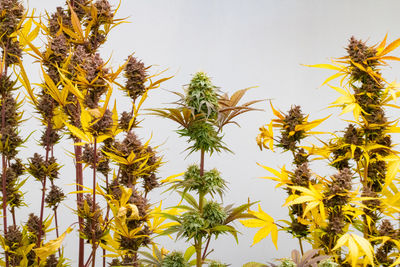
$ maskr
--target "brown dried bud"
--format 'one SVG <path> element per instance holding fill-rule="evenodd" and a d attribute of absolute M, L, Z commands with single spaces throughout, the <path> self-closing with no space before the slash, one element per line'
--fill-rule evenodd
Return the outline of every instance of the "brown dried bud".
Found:
<path fill-rule="evenodd" d="M 296 143 L 305 137 L 303 130 L 299 131 L 295 131 L 296 125 L 301 125 L 304 121 L 304 116 L 302 113 L 300 106 L 292 106 L 288 113 L 285 117 L 283 121 L 283 128 L 281 133 L 281 137 L 279 141 L 279 145 L 285 149 L 294 151 L 296 147 Z"/>
<path fill-rule="evenodd" d="M 8 227 L 7 232 L 4 236 L 6 245 L 10 247 L 12 252 L 16 250 L 22 246 L 22 241 L 23 237 L 21 232 L 18 226 L 12 225 Z M 22 256 L 15 253 L 10 253 L 9 256 L 9 261 L 12 267 L 13 266 L 19 266 L 22 259 Z"/>
<path fill-rule="evenodd" d="M 113 121 L 112 117 L 113 113 L 109 110 L 107 109 L 101 118 L 96 120 L 90 127 L 93 134 L 93 135 L 97 136 L 96 135 L 106 134 L 109 133 L 111 129 L 110 129 L 113 125 Z"/>
<path fill-rule="evenodd" d="M 141 195 L 138 191 L 134 190 L 133 190 L 132 194 L 129 200 L 129 203 L 135 204 L 137 206 L 139 213 L 140 218 L 142 219 L 147 216 L 149 207 L 150 207 L 146 198 Z"/>
<path fill-rule="evenodd" d="M 18 129 L 16 127 L 8 126 L 4 127 L 2 133 L 0 140 L 1 139 L 2 144 L 6 144 L 7 141 L 8 146 L 0 152 L 3 154 L 7 157 L 11 159 L 16 157 L 17 153 L 18 153 L 17 148 L 22 145 L 23 141 L 21 137 L 19 136 L 18 135 Z"/>
<path fill-rule="evenodd" d="M 140 151 L 142 147 L 142 143 L 135 133 L 131 132 L 128 132 L 125 138 L 122 143 L 123 147 L 127 151 L 123 151 L 127 153 L 124 154 L 128 154 L 132 151 L 136 152 L 135 153 Z"/>
<path fill-rule="evenodd" d="M 45 202 L 49 208 L 56 209 L 59 205 L 66 197 L 61 188 L 55 185 L 52 185 L 49 192 L 46 197 L 45 200 Z"/>
<path fill-rule="evenodd" d="M 363 42 L 360 40 L 356 40 L 354 36 L 353 35 L 350 39 L 348 47 L 346 49 L 351 60 L 356 63 L 360 64 L 364 64 L 364 63 L 368 58 L 375 57 L 376 55 L 376 50 L 367 46 L 366 46 L 365 42 Z"/>
<path fill-rule="evenodd" d="M 378 194 L 367 187 L 363 187 L 361 196 L 364 197 L 369 197 L 374 199 L 366 200 L 362 201 L 363 204 L 370 208 L 375 209 L 379 207 L 381 203 L 379 199 Z"/>
<path fill-rule="evenodd" d="M 62 7 L 57 7 L 56 12 L 52 14 L 51 15 L 48 22 L 48 28 L 50 32 L 50 35 L 53 36 L 57 35 L 61 28 L 60 25 L 64 25 L 63 26 L 68 28 L 72 28 L 71 20 L 70 19 Z"/>
<path fill-rule="evenodd" d="M 111 9 L 111 6 L 108 0 L 98 0 L 95 2 L 95 6 L 97 10 L 97 14 L 99 22 L 102 23 L 111 23 L 113 19 L 113 13 Z"/>
<path fill-rule="evenodd" d="M 347 168 L 340 170 L 341 171 L 337 174 L 333 175 L 333 179 L 332 183 L 333 183 L 341 188 L 343 189 L 341 190 L 351 190 L 352 186 L 352 174 L 350 169 Z"/>
<path fill-rule="evenodd" d="M 382 221 L 378 231 L 380 236 L 385 236 L 392 237 L 394 236 L 396 232 L 393 227 L 393 226 L 389 220 L 385 219 L 383 220 Z"/>
<path fill-rule="evenodd" d="M 6 52 L 5 62 L 6 66 L 10 66 L 11 65 L 19 62 L 19 58 L 20 60 L 22 57 L 22 53 L 23 51 L 20 45 L 19 41 L 15 40 L 10 40 L 7 45 L 5 50 Z"/>
<path fill-rule="evenodd" d="M 17 0 L 4 0 L 0 1 L 0 36 L 4 36 L 3 35 L 7 36 L 16 31 L 20 21 L 23 17 L 24 9 L 23 5 Z"/>
<path fill-rule="evenodd" d="M 53 116 L 53 113 L 54 109 L 57 105 L 57 104 L 53 98 L 48 94 L 46 94 L 42 93 L 39 97 L 38 101 L 38 105 L 37 107 L 39 111 L 44 118 L 48 118 Z"/>
<path fill-rule="evenodd" d="M 89 7 L 89 5 L 90 1 L 86 0 L 70 0 L 70 4 L 72 8 L 80 20 L 87 15 L 87 14 L 86 10 L 90 10 Z"/>
<path fill-rule="evenodd" d="M 94 235 L 95 240 L 99 240 L 103 236 L 104 232 L 101 226 L 102 216 L 102 212 L 97 202 L 94 207 L 94 212 L 93 207 L 94 203 L 91 195 L 87 194 L 81 202 L 78 202 L 78 215 L 84 219 L 84 223 L 83 228 L 81 233 L 90 241 Z M 84 209 L 86 204 L 89 208 L 88 212 Z"/>
<path fill-rule="evenodd" d="M 19 121 L 19 116 L 17 112 L 17 105 L 16 101 L 11 94 L 7 94 L 9 95 L 6 95 L 4 100 L 1 101 L 0 105 L 0 109 L 4 108 L 3 107 L 3 103 L 5 103 L 5 108 L 4 106 L 5 112 L 4 111 L 5 122 L 6 126 L 9 126 L 14 127 L 18 125 Z M 0 111 L 0 120 L 2 120 L 2 114 Z"/>
<path fill-rule="evenodd" d="M 27 170 L 33 177 L 40 181 L 44 181 L 44 180 L 46 176 L 46 169 L 45 162 L 43 156 L 39 155 L 38 153 L 34 153 L 33 158 L 32 156 L 29 160 L 29 166 Z"/>
<path fill-rule="evenodd" d="M 296 154 L 295 155 L 294 160 L 294 164 L 297 166 L 299 166 L 303 164 L 304 163 L 308 162 L 308 156 L 306 152 L 303 148 L 300 148 Z"/>
<path fill-rule="evenodd" d="M 311 173 L 307 163 L 303 163 L 302 165 L 298 166 L 296 170 L 294 171 L 294 175 L 291 180 L 295 186 L 301 186 L 308 187 L 311 177 Z"/>
<path fill-rule="evenodd" d="M 85 144 L 82 155 L 82 161 L 88 164 L 93 168 L 94 162 L 94 151 L 93 147 L 88 145 L 89 144 Z M 99 160 L 102 156 L 101 151 L 97 151 L 97 162 L 99 162 Z"/>
<path fill-rule="evenodd" d="M 98 163 L 97 170 L 98 171 L 101 173 L 105 176 L 107 176 L 109 173 L 111 169 L 110 168 L 109 163 L 109 159 L 104 157 L 102 157 Z"/>
<path fill-rule="evenodd" d="M 92 82 L 98 76 L 102 73 L 107 73 L 108 69 L 104 67 L 104 62 L 100 56 L 101 55 L 97 53 L 94 55 L 88 55 L 84 60 L 81 66 L 84 71 L 85 71 L 87 82 Z M 101 78 L 96 82 L 100 82 L 104 83 Z"/>
<path fill-rule="evenodd" d="M 83 45 L 77 45 L 75 49 L 71 58 L 71 67 L 73 67 L 73 69 L 76 65 L 80 65 L 87 60 L 90 56 L 90 55 L 87 51 Z"/>
<path fill-rule="evenodd" d="M 16 81 L 12 81 L 10 76 L 6 76 L 4 72 L 0 74 L 0 94 L 3 95 L 9 95 L 10 92 L 16 89 L 15 87 Z"/>
<path fill-rule="evenodd" d="M 124 111 L 121 115 L 119 122 L 119 128 L 125 131 L 129 131 L 129 124 L 133 117 L 133 115 L 131 113 Z"/>
<path fill-rule="evenodd" d="M 20 244 L 22 241 L 23 236 L 18 226 L 12 225 L 10 226 L 8 226 L 7 232 L 5 235 L 6 244 L 11 247 L 15 247 L 15 244 Z"/>
<path fill-rule="evenodd" d="M 40 231 L 42 236 L 44 233 L 43 229 L 41 229 L 40 220 L 40 218 L 32 213 L 30 213 L 29 216 L 28 220 L 26 224 L 28 231 L 35 235 L 39 235 L 39 233 Z"/>
<path fill-rule="evenodd" d="M 50 49 L 52 53 L 52 57 L 51 57 L 53 65 L 55 63 L 61 63 L 68 55 L 69 50 L 69 46 L 66 38 L 64 34 L 61 33 L 54 38 L 50 41 L 49 49 Z"/>
<path fill-rule="evenodd" d="M 153 172 L 151 175 L 147 175 L 143 177 L 143 186 L 145 190 L 146 193 L 150 191 L 159 186 L 156 175 Z"/>
<path fill-rule="evenodd" d="M 331 213 L 329 217 L 329 221 L 327 229 L 327 233 L 328 233 L 331 235 L 338 235 L 343 233 L 343 229 L 345 225 L 345 224 L 343 220 L 344 217 L 343 214 L 341 214 Z"/>
<path fill-rule="evenodd" d="M 61 137 L 58 133 L 58 131 L 52 128 L 51 128 L 47 131 L 49 132 L 45 131 L 42 134 L 40 142 L 40 145 L 44 147 L 49 147 L 49 148 L 57 144 Z"/>
<path fill-rule="evenodd" d="M 15 159 L 15 162 L 11 164 L 10 168 L 9 169 L 14 172 L 17 177 L 22 175 L 24 173 L 25 169 L 24 164 L 23 164 L 21 159 Z"/>
<path fill-rule="evenodd" d="M 147 76 L 147 72 L 145 67 L 143 63 L 131 55 L 128 59 L 128 62 L 125 68 L 125 76 L 127 79 L 125 87 L 129 97 L 131 97 L 134 101 L 146 91 L 145 83 Z"/>
<path fill-rule="evenodd" d="M 344 136 L 344 139 L 347 144 L 361 145 L 362 143 L 362 135 L 361 137 L 357 129 L 353 124 L 348 124 L 350 125 L 346 128 Z"/>
<path fill-rule="evenodd" d="M 57 267 L 57 266 L 59 262 L 59 261 L 55 255 L 56 254 L 53 254 L 51 255 L 47 258 L 46 263 L 44 267 Z"/>

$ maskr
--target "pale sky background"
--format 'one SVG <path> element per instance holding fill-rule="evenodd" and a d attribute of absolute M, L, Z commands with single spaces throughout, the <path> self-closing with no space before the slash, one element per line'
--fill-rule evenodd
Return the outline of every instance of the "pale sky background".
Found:
<path fill-rule="evenodd" d="M 292 104 L 302 105 L 304 113 L 311 113 L 311 119 L 321 118 L 331 113 L 338 114 L 338 110 L 324 108 L 339 96 L 332 89 L 318 86 L 333 72 L 327 70 L 307 68 L 299 64 L 327 63 L 330 57 L 344 56 L 348 39 L 353 35 L 374 44 L 381 40 L 389 32 L 389 42 L 400 37 L 400 1 L 346 0 L 329 1 L 325 0 L 213 0 L 198 1 L 190 0 L 123 0 L 118 17 L 127 17 L 131 23 L 119 26 L 110 34 L 108 42 L 102 49 L 102 56 L 106 59 L 112 55 L 111 65 L 118 66 L 133 52 L 148 65 L 154 65 L 153 72 L 168 68 L 166 75 L 176 76 L 162 85 L 162 89 L 152 92 L 145 106 L 149 108 L 160 108 L 177 99 L 166 90 L 182 91 L 182 86 L 190 81 L 192 74 L 200 70 L 207 72 L 212 78 L 214 84 L 230 94 L 236 90 L 252 86 L 259 86 L 249 91 L 244 100 L 271 99 L 276 107 L 285 112 Z M 287 208 L 282 207 L 287 194 L 282 190 L 276 189 L 274 182 L 257 178 L 268 174 L 256 162 L 272 167 L 279 167 L 288 163 L 289 155 L 267 151 L 260 151 L 255 141 L 259 128 L 273 117 L 266 101 L 256 106 L 266 111 L 249 113 L 237 120 L 243 127 L 228 126 L 225 130 L 224 140 L 235 154 L 224 153 L 206 159 L 206 169 L 217 167 L 228 182 L 230 190 L 225 194 L 224 203 L 244 204 L 250 196 L 251 201 L 259 201 L 263 209 L 277 220 L 287 218 Z M 292 249 L 298 249 L 298 242 L 283 232 L 279 233 L 278 252 L 274 247 L 269 237 L 250 248 L 255 230 L 246 229 L 237 223 L 240 233 L 238 246 L 231 236 L 222 236 L 210 246 L 215 250 L 210 257 L 237 266 L 249 261 L 267 262 L 275 258 L 289 256 Z M 161 145 L 159 154 L 163 156 L 166 163 L 161 168 L 159 174 L 161 178 L 184 171 L 187 165 L 197 162 L 199 155 L 193 155 L 186 158 L 186 140 L 178 137 L 175 132 L 177 125 L 164 119 L 146 116 L 139 133 L 145 141 L 153 134 L 152 145 Z M 61 178 L 57 183 L 67 189 L 73 190 L 74 175 L 72 161 L 65 153 L 72 148 L 68 140 L 58 145 L 58 157 L 64 165 Z M 27 212 L 39 213 L 39 182 L 25 184 L 26 200 L 30 207 L 17 212 L 18 219 L 25 223 Z M 61 231 L 76 220 L 69 207 L 74 207 L 75 196 L 70 195 L 64 206 L 60 208 Z M 54 12 L 56 7 L 65 3 L 61 0 L 29 0 L 29 7 L 42 14 L 45 9 L 50 13 Z M 76 266 L 78 246 L 75 232 L 65 240 L 65 256 L 72 259 L 72 266 Z M 150 194 L 153 204 L 162 199 L 167 207 L 176 204 L 176 195 L 160 194 L 162 189 Z M 21 156 L 29 157 L 42 150 L 34 144 L 40 134 L 39 130 L 31 138 Z M 174 243 L 165 238 L 155 239 L 169 250 L 184 250 L 186 244 L 182 242 Z M 330 130 L 341 130 L 344 125 L 337 117 L 333 117 L 320 128 Z M 395 63 L 382 74 L 390 80 L 400 77 L 399 63 Z M 36 65 L 30 67 L 27 58 L 25 67 L 29 69 L 32 82 L 40 83 L 41 79 Z M 24 137 L 39 124 L 29 118 L 22 133 Z M 325 168 L 313 171 L 326 176 L 332 170 Z M 112 5 L 117 5 L 117 1 L 111 0 Z M 86 183 L 90 185 L 89 177 Z"/>

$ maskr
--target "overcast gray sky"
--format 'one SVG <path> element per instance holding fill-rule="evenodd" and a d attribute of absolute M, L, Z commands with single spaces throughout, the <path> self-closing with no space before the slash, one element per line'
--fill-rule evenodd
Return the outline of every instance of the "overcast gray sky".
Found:
<path fill-rule="evenodd" d="M 147 108 L 165 107 L 167 103 L 175 100 L 174 96 L 166 90 L 182 91 L 182 86 L 190 81 L 192 74 L 200 70 L 207 72 L 213 79 L 214 84 L 224 91 L 232 93 L 236 90 L 251 86 L 259 86 L 249 91 L 244 100 L 261 99 L 272 99 L 275 106 L 285 111 L 293 104 L 301 105 L 305 113 L 312 113 L 311 118 L 321 118 L 332 112 L 338 114 L 337 110 L 323 109 L 337 98 L 336 93 L 326 87 L 318 88 L 324 79 L 332 73 L 328 70 L 312 69 L 299 65 L 308 64 L 327 63 L 330 57 L 343 57 L 347 40 L 353 35 L 374 44 L 379 41 L 389 32 L 389 41 L 400 38 L 400 2 L 396 0 L 352 0 L 297 0 L 206 0 L 202 1 L 186 0 L 123 0 L 118 17 L 127 17 L 131 23 L 119 26 L 110 34 L 108 43 L 102 48 L 103 59 L 112 55 L 111 65 L 117 66 L 133 52 L 148 65 L 154 65 L 153 71 L 168 68 L 167 75 L 176 75 L 173 79 L 163 84 L 162 89 L 152 92 L 146 104 Z M 259 201 L 263 209 L 276 219 L 287 219 L 287 208 L 282 207 L 287 193 L 275 188 L 275 182 L 256 178 L 268 174 L 255 163 L 276 167 L 287 163 L 288 155 L 258 150 L 255 140 L 259 127 L 273 118 L 266 101 L 256 106 L 267 111 L 250 113 L 238 120 L 242 127 L 231 126 L 226 128 L 224 140 L 235 154 L 221 154 L 206 159 L 206 169 L 217 167 L 229 183 L 229 189 L 223 202 L 240 204 L 247 202 L 248 198 Z M 298 242 L 284 233 L 280 233 L 277 252 L 269 238 L 250 248 L 255 230 L 245 229 L 237 223 L 239 230 L 242 234 L 238 246 L 231 237 L 221 236 L 218 241 L 211 244 L 214 251 L 211 258 L 237 266 L 249 261 L 265 262 L 275 258 L 289 256 L 291 249 L 298 249 Z M 186 158 L 186 140 L 178 138 L 175 132 L 177 125 L 159 118 L 145 117 L 140 134 L 145 140 L 153 133 L 153 145 L 162 144 L 160 151 L 166 162 L 159 174 L 162 178 L 184 171 L 186 166 L 199 160 L 197 154 Z M 65 165 L 62 179 L 57 183 L 73 190 L 74 174 L 68 172 L 72 167 L 71 159 L 65 155 L 65 149 L 72 149 L 68 143 L 61 143 L 58 156 Z M 29 7 L 42 14 L 45 9 L 51 14 L 57 6 L 65 4 L 63 0 L 29 0 Z M 65 255 L 73 259 L 72 266 L 76 266 L 77 252 L 76 234 L 72 234 L 65 242 Z M 70 196 L 68 201 L 60 213 L 62 217 L 61 231 L 75 220 L 68 206 L 73 207 L 74 196 Z M 28 208 L 19 212 L 19 218 L 24 218 L 26 210 L 39 211 L 38 190 L 31 189 L 27 194 L 27 202 L 33 204 Z M 161 190 L 150 196 L 154 202 L 162 199 L 167 206 L 176 204 L 176 197 L 169 195 L 159 195 Z M 400 78 L 399 65 L 395 63 L 383 74 L 390 79 Z M 181 242 L 175 244 L 167 239 L 157 239 L 169 250 L 181 250 L 185 244 Z M 325 129 L 340 130 L 343 124 L 338 118 L 332 118 L 324 125 Z M 40 82 L 37 68 L 31 67 L 32 82 Z M 38 124 L 30 120 L 26 124 L 24 135 Z M 32 147 L 40 133 L 36 132 L 27 147 Z M 30 157 L 38 148 L 33 148 L 23 154 Z M 32 183 L 24 188 L 39 188 L 38 183 Z M 111 0 L 112 4 L 117 5 L 117 1 Z"/>

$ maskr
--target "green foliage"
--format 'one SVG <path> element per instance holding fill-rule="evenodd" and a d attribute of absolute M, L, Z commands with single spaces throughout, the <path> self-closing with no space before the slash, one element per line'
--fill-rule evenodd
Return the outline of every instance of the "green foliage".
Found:
<path fill-rule="evenodd" d="M 227 217 L 227 215 L 225 211 L 222 206 L 219 203 L 215 202 L 207 202 L 204 206 L 203 212 L 203 216 L 208 223 L 212 227 L 223 224 Z"/>
<path fill-rule="evenodd" d="M 189 84 L 186 89 L 186 97 L 185 99 L 186 105 L 192 109 L 195 115 L 200 114 L 204 116 L 208 119 L 216 119 L 218 114 L 219 105 L 218 104 L 218 97 L 216 92 L 216 88 L 211 82 L 210 78 L 203 72 L 197 72 L 194 76 Z"/>
<path fill-rule="evenodd" d="M 213 194 L 217 193 L 221 196 L 226 186 L 225 182 L 222 178 L 219 171 L 215 169 L 210 170 L 204 172 L 203 176 L 200 175 L 200 169 L 198 165 L 194 164 L 190 165 L 184 175 L 184 179 L 177 181 L 173 187 L 175 189 L 183 189 L 189 191 L 195 191 L 199 194 L 209 194 L 207 193 Z"/>
<path fill-rule="evenodd" d="M 229 150 L 222 144 L 222 136 L 219 135 L 215 128 L 211 123 L 205 120 L 201 119 L 193 122 L 186 128 L 181 129 L 177 131 L 181 135 L 189 138 L 188 142 L 194 142 L 188 149 L 191 153 L 196 151 L 200 151 L 202 150 L 211 154 L 216 151 L 217 152 L 221 152 L 221 150 Z"/>
<path fill-rule="evenodd" d="M 284 259 L 279 266 L 280 267 L 296 267 L 296 264 L 290 259 Z"/>
<path fill-rule="evenodd" d="M 331 259 L 326 259 L 328 260 L 324 260 L 319 263 L 318 262 L 318 267 L 338 267 L 339 265 L 340 264 L 336 263 Z"/>
<path fill-rule="evenodd" d="M 208 263 L 208 267 L 226 267 L 229 265 L 220 262 L 218 261 L 210 261 L 212 262 Z"/>
<path fill-rule="evenodd" d="M 162 259 L 161 267 L 188 267 L 190 266 L 186 260 L 181 252 L 172 252 L 164 257 L 163 261 Z"/>
<path fill-rule="evenodd" d="M 184 234 L 187 238 L 189 240 L 193 238 L 201 238 L 206 234 L 205 229 L 207 225 L 205 219 L 197 212 L 191 211 L 193 212 L 188 212 L 183 214 L 181 218 Z"/>

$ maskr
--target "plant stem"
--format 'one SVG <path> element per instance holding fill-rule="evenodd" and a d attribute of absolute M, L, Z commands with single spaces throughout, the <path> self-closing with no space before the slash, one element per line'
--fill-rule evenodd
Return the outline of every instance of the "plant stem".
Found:
<path fill-rule="evenodd" d="M 4 237 L 7 233 L 7 203 L 6 182 L 6 172 L 7 170 L 6 157 L 3 152 L 2 155 L 2 192 L 3 200 L 2 198 L 3 219 L 3 229 Z M 2 127 L 1 132 L 4 133 L 5 125 L 5 96 L 3 93 L 2 98 L 2 108 L 1 112 L 2 116 L 2 123 L 1 121 Z M 9 267 L 8 251 L 5 252 L 6 263 L 6 267 Z M 4 52 L 5 56 L 6 55 L 8 53 Z M 7 66 L 6 69 L 7 71 Z"/>
<path fill-rule="evenodd" d="M 13 225 L 16 225 L 15 208 L 13 207 L 12 206 L 11 212 L 13 221 Z"/>
<path fill-rule="evenodd" d="M 109 222 L 108 221 L 109 214 L 110 208 L 110 207 L 107 201 L 107 210 L 106 212 L 105 223 Z M 106 251 L 103 247 L 102 253 L 103 251 L 103 267 L 106 267 L 106 259 L 105 255 Z M 106 187 L 108 191 L 109 187 L 108 175 L 108 173 L 105 178 L 106 178 Z"/>
<path fill-rule="evenodd" d="M 93 216 L 95 216 L 96 208 L 96 179 L 97 159 L 97 139 L 98 138 L 94 137 L 94 152 L 93 159 L 94 157 L 93 170 L 93 201 L 92 210 Z M 96 249 L 96 242 L 95 229 L 94 224 L 95 226 L 95 222 L 93 219 L 92 226 L 92 256 L 93 254 L 92 261 L 92 267 L 95 267 Z"/>
<path fill-rule="evenodd" d="M 202 253 L 201 255 L 202 249 L 202 238 L 201 236 L 197 238 L 197 242 L 195 242 L 196 246 L 195 245 L 196 251 L 196 267 L 201 267 L 202 265 Z M 200 176 L 202 177 L 204 174 L 204 161 L 205 153 L 204 149 L 201 150 L 200 161 Z M 203 212 L 204 198 L 204 193 L 200 192 L 199 195 L 199 210 L 201 216 Z"/>
<path fill-rule="evenodd" d="M 304 255 L 304 252 L 301 238 L 298 238 L 299 242 L 300 250 L 301 250 L 301 254 Z"/>
<path fill-rule="evenodd" d="M 74 148 L 75 152 L 76 170 L 76 190 L 80 192 L 84 189 L 82 187 L 83 183 L 83 170 L 81 160 L 82 154 L 82 150 L 81 146 L 75 144 Z M 79 251 L 78 266 L 80 267 L 84 267 L 84 240 L 80 235 L 79 238 Z M 83 228 L 83 220 L 78 214 L 79 232 L 82 232 Z M 77 205 L 83 201 L 83 194 L 78 192 L 77 197 Z M 81 142 L 81 140 L 76 138 L 75 142 L 77 143 Z"/>
<path fill-rule="evenodd" d="M 57 208 L 54 208 L 54 216 L 55 220 L 56 234 L 57 239 L 59 236 L 58 222 L 57 213 Z M 59 247 L 58 252 L 60 258 L 61 256 L 61 251 Z"/>
<path fill-rule="evenodd" d="M 44 209 L 45 197 L 46 187 L 47 177 L 45 174 L 43 182 L 42 183 L 42 192 L 41 205 L 40 212 L 39 229 L 37 245 L 38 249 L 41 245 L 41 241 L 43 229 L 43 223 Z M 50 150 L 49 141 L 49 136 L 52 125 L 51 124 L 51 117 L 48 118 L 47 124 L 45 140 L 46 144 L 46 149 L 45 162 L 46 166 L 48 166 L 49 154 Z M 40 263 L 40 258 L 38 258 L 38 263 Z"/>
<path fill-rule="evenodd" d="M 211 240 L 211 235 L 209 235 L 207 239 L 207 242 L 203 253 L 202 260 L 203 261 L 204 261 L 207 255 L 207 251 L 209 246 L 209 244 Z"/>

